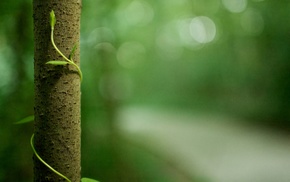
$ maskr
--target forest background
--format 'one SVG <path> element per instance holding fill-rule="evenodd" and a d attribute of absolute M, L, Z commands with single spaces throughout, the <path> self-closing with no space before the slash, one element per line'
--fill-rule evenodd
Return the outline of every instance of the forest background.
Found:
<path fill-rule="evenodd" d="M 116 181 L 115 179 L 133 179 L 140 181 L 151 178 L 171 181 L 161 172 L 164 167 L 156 160 L 151 161 L 142 154 L 144 151 L 129 150 L 125 160 L 118 152 L 127 145 L 124 140 L 118 140 L 119 113 L 127 108 L 144 107 L 156 110 L 168 109 L 172 111 L 183 111 L 193 113 L 220 114 L 242 119 L 249 124 L 269 128 L 274 127 L 284 132 L 290 128 L 290 24 L 290 3 L 286 0 L 277 2 L 266 0 L 171 0 L 162 1 L 146 0 L 124 0 L 120 1 L 86 0 L 83 3 L 81 25 L 81 67 L 84 77 L 82 89 L 82 170 L 84 175 L 103 181 Z M 12 124 L 26 116 L 33 114 L 34 101 L 33 80 L 33 35 L 32 2 L 27 0 L 20 1 L 0 1 L 0 99 L 0 181 L 32 181 L 32 152 L 28 142 L 33 130 L 33 124 L 19 126 Z M 135 161 L 140 161 L 142 168 L 134 165 Z M 130 158 L 130 151 L 134 157 Z"/>

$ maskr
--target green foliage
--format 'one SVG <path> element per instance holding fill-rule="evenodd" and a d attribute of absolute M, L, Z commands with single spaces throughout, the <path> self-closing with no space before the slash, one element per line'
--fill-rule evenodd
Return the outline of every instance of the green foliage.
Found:
<path fill-rule="evenodd" d="M 237 13 L 233 13 L 224 6 L 225 1 L 212 0 L 176 1 L 146 1 L 142 0 L 104 1 L 87 0 L 83 2 L 81 29 L 82 44 L 73 46 L 81 49 L 82 67 L 85 78 L 82 85 L 82 124 L 84 133 L 83 144 L 83 151 L 86 156 L 82 160 L 83 164 L 82 171 L 87 176 L 96 176 L 103 181 L 110 178 L 110 167 L 106 167 L 106 162 L 101 163 L 95 162 L 104 158 L 104 153 L 96 155 L 99 146 L 95 146 L 95 141 L 90 139 L 97 133 L 107 132 L 106 122 L 108 117 L 103 101 L 104 97 L 103 93 L 99 91 L 101 82 L 106 74 L 103 70 L 108 69 L 102 63 L 114 63 L 113 69 L 119 79 L 123 79 L 120 75 L 125 75 L 124 79 L 126 84 L 122 84 L 126 97 L 118 103 L 123 104 L 151 105 L 165 107 L 183 108 L 187 110 L 219 111 L 225 114 L 232 114 L 244 117 L 254 117 L 254 121 L 265 124 L 263 118 L 274 124 L 278 123 L 284 126 L 290 121 L 289 108 L 289 44 L 288 40 L 290 24 L 285 23 L 290 17 L 288 5 L 286 1 L 275 2 L 258 0 L 248 1 L 244 11 Z M 28 1 L 28 8 L 23 8 L 22 1 L 2 1 L 0 16 L 0 43 L 0 75 L 2 79 L 0 85 L 1 122 L 2 126 L 0 132 L 4 137 L 0 155 L 2 165 L 0 171 L 0 181 L 31 181 L 31 171 L 28 171 L 25 160 L 21 163 L 13 163 L 15 157 L 11 148 L 24 158 L 29 159 L 31 154 L 25 150 L 19 150 L 17 142 L 29 137 L 26 132 L 21 132 L 17 139 L 10 134 L 15 129 L 17 133 L 17 127 L 12 127 L 10 122 L 33 111 L 33 58 L 31 9 L 31 1 Z M 213 20 L 216 26 L 217 33 L 213 42 L 201 44 L 191 40 L 195 30 L 191 26 L 192 19 L 199 15 L 206 16 Z M 27 16 L 20 16 L 22 21 L 26 19 L 30 21 L 17 29 L 17 16 L 23 10 Z M 20 171 L 21 176 L 6 175 L 12 171 L 16 174 Z M 206 34 L 202 26 L 196 30 Z M 69 60 L 73 60 L 73 54 L 67 55 Z M 103 55 L 106 51 L 110 53 L 110 57 Z M 113 93 L 120 94 L 119 90 L 115 89 Z M 18 56 L 22 56 L 22 60 L 14 59 Z M 138 6 L 142 11 L 134 11 Z M 148 6 L 152 13 L 148 15 Z M 55 18 L 54 27 L 58 25 Z M 15 49 L 13 43 L 19 44 Z M 96 132 L 91 134 L 87 130 Z M 10 141 L 9 145 L 4 141 Z"/>
<path fill-rule="evenodd" d="M 26 117 L 17 122 L 13 123 L 16 124 L 22 124 L 34 121 L 34 115 L 33 115 Z"/>
<path fill-rule="evenodd" d="M 54 29 L 54 28 L 56 21 L 55 15 L 53 9 L 50 13 L 50 24 L 52 29 Z"/>
<path fill-rule="evenodd" d="M 65 65 L 69 64 L 67 61 L 55 60 L 51 61 L 46 62 L 46 64 L 57 65 Z"/>
<path fill-rule="evenodd" d="M 77 44 L 75 44 L 72 49 L 71 54 L 70 52 L 69 59 L 72 60 L 73 60 L 73 58 L 75 51 L 77 48 Z"/>
<path fill-rule="evenodd" d="M 83 178 L 82 177 L 81 182 L 100 182 L 98 181 L 93 179 L 87 178 Z"/>

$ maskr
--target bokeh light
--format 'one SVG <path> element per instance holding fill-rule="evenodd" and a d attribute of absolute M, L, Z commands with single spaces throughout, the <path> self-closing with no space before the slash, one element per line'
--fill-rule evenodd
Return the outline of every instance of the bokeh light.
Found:
<path fill-rule="evenodd" d="M 204 16 L 199 16 L 201 17 L 196 17 L 191 20 L 190 27 L 190 33 L 191 35 L 197 42 L 202 43 L 208 43 L 214 40 L 214 39 L 216 35 L 216 27 L 214 22 L 209 18 Z"/>
<path fill-rule="evenodd" d="M 222 0 L 222 2 L 225 8 L 229 11 L 233 13 L 239 13 L 245 10 L 247 6 L 247 0 Z"/>

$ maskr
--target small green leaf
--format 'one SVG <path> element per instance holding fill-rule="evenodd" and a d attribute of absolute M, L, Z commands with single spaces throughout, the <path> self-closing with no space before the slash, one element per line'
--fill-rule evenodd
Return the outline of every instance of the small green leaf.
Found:
<path fill-rule="evenodd" d="M 66 61 L 57 60 L 54 60 L 46 62 L 46 64 L 57 65 L 65 65 L 70 64 Z"/>
<path fill-rule="evenodd" d="M 17 122 L 13 123 L 16 124 L 22 124 L 34 121 L 34 115 L 33 115 L 26 117 Z"/>
<path fill-rule="evenodd" d="M 75 51 L 77 47 L 77 44 L 75 44 L 74 47 L 73 47 L 71 52 L 69 56 L 69 59 L 72 60 L 72 58 L 74 55 Z"/>
<path fill-rule="evenodd" d="M 55 15 L 53 9 L 50 13 L 50 23 L 52 30 L 54 28 L 56 21 Z"/>
<path fill-rule="evenodd" d="M 83 178 L 82 177 L 81 182 L 100 182 L 98 181 L 93 179 L 87 178 Z"/>

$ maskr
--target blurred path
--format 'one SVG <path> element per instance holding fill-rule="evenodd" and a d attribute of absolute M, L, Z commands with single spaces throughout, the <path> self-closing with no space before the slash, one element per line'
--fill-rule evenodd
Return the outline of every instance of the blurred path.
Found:
<path fill-rule="evenodd" d="M 185 113 L 178 111 L 171 111 L 157 110 L 142 108 L 126 108 L 120 112 L 120 121 L 119 123 L 123 136 L 132 141 L 140 143 L 162 153 L 174 161 L 174 163 L 187 172 L 196 175 L 203 177 L 212 182 L 290 182 L 290 136 L 285 135 L 275 132 L 252 127 L 238 123 L 232 118 L 222 117 L 207 115 Z"/>

